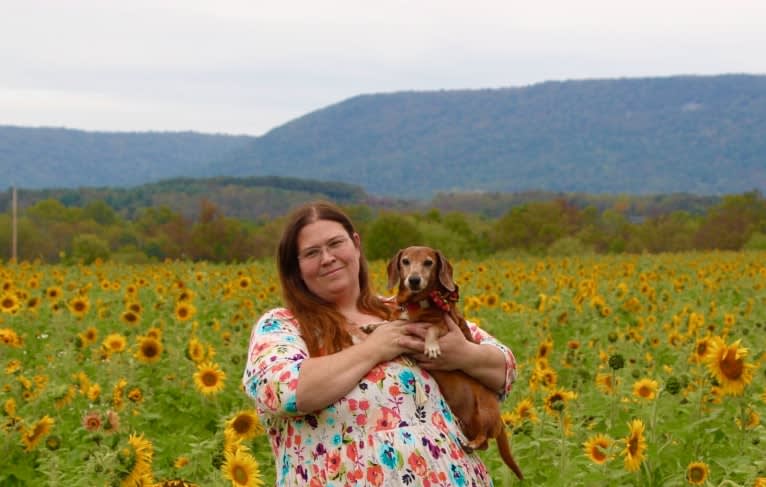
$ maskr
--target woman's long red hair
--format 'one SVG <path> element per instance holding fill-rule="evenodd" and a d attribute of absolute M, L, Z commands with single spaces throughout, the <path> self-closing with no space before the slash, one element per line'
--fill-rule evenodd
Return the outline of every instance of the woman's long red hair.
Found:
<path fill-rule="evenodd" d="M 316 201 L 302 206 L 293 211 L 289 216 L 279 244 L 277 262 L 283 297 L 287 308 L 293 313 L 299 325 L 302 337 L 307 345 L 310 356 L 316 356 L 334 353 L 352 345 L 352 339 L 346 328 L 347 320 L 333 305 L 312 293 L 305 284 L 301 276 L 298 259 L 298 236 L 302 228 L 311 223 L 321 220 L 334 221 L 342 225 L 351 239 L 356 232 L 350 218 L 339 208 L 331 203 L 322 201 Z M 363 253 L 360 248 L 359 277 L 360 294 L 357 305 L 360 310 L 386 319 L 390 318 L 391 310 L 370 288 L 368 266 Z"/>

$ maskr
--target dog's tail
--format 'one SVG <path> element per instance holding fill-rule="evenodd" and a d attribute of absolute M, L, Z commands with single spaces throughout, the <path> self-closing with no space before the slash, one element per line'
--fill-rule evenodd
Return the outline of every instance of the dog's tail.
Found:
<path fill-rule="evenodd" d="M 495 438 L 501 457 L 506 465 L 512 470 L 519 480 L 523 480 L 524 478 L 520 468 L 513 457 L 507 436 L 505 430 L 505 426 L 501 419 L 497 434 Z"/>

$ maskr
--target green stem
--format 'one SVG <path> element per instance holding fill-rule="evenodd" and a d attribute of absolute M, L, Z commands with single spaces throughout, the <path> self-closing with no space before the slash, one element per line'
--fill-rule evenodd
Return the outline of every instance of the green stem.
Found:
<path fill-rule="evenodd" d="M 567 455 L 566 452 L 566 439 L 564 419 L 564 410 L 562 409 L 559 413 L 559 425 L 560 431 L 561 449 L 560 474 L 562 479 L 566 478 L 565 476 Z"/>
<path fill-rule="evenodd" d="M 612 397 L 610 410 L 609 423 L 610 428 L 614 426 L 614 416 L 616 407 L 617 397 L 616 371 L 616 370 L 612 368 L 612 386 L 613 388 L 612 393 Z"/>

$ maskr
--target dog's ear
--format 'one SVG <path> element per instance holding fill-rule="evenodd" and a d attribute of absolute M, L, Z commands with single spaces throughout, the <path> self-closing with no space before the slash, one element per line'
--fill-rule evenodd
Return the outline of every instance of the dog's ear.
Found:
<path fill-rule="evenodd" d="M 387 269 L 388 279 L 388 290 L 393 289 L 398 283 L 400 279 L 399 262 L 403 249 L 400 249 L 392 259 L 388 263 Z"/>
<path fill-rule="evenodd" d="M 449 262 L 441 252 L 437 250 L 436 252 L 439 265 L 439 273 L 438 277 L 440 282 L 444 288 L 451 292 L 456 290 L 455 284 L 453 280 L 453 271 L 452 266 Z"/>

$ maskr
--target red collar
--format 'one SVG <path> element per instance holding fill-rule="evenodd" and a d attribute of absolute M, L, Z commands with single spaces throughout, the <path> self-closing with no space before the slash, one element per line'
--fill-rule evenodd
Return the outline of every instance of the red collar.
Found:
<path fill-rule="evenodd" d="M 432 303 L 443 311 L 449 313 L 453 302 L 456 303 L 459 299 L 459 295 L 457 285 L 455 291 L 445 292 L 441 292 L 437 290 L 434 290 L 430 292 L 427 299 L 423 299 L 419 301 L 407 303 L 404 307 L 407 311 L 411 311 L 428 308 Z"/>

